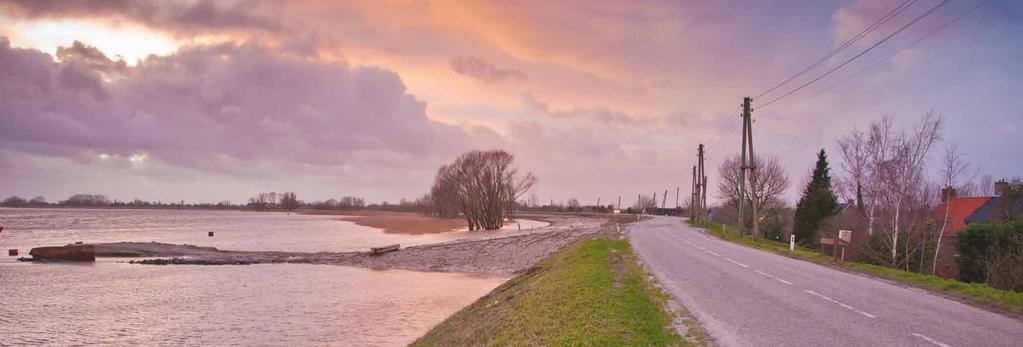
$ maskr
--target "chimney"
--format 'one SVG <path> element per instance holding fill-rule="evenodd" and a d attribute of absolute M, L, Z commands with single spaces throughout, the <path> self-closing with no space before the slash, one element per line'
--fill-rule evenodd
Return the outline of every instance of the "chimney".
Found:
<path fill-rule="evenodd" d="M 997 196 L 1002 196 L 1006 189 L 1007 190 L 1009 185 L 1008 182 L 1003 179 L 994 183 L 994 195 Z"/>
<path fill-rule="evenodd" d="M 951 187 L 946 187 L 941 189 L 941 194 L 940 198 L 942 203 L 947 203 L 951 198 L 955 198 L 957 196 L 955 188 Z"/>

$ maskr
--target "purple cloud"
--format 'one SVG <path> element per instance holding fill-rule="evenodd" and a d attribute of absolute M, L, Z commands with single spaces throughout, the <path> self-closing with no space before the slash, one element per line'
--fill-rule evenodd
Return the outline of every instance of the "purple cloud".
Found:
<path fill-rule="evenodd" d="M 450 66 L 453 71 L 460 74 L 474 79 L 486 84 L 494 84 L 509 81 L 523 81 L 527 79 L 527 75 L 521 71 L 497 67 L 481 59 L 473 57 L 457 57 L 451 61 Z"/>

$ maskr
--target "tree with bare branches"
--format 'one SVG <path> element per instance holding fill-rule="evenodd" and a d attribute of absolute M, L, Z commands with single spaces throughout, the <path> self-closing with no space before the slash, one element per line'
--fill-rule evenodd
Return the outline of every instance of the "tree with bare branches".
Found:
<path fill-rule="evenodd" d="M 443 204 L 460 212 L 467 221 L 470 230 L 495 230 L 503 226 L 506 213 L 513 209 L 515 201 L 535 185 L 538 180 L 530 172 L 519 178 L 518 169 L 511 167 L 515 157 L 504 151 L 477 151 L 466 152 L 451 164 L 440 166 L 431 193 L 434 203 Z"/>
<path fill-rule="evenodd" d="M 756 172 L 751 178 L 751 186 L 746 196 L 740 196 L 739 184 L 742 177 L 740 166 L 740 159 L 737 155 L 724 161 L 718 168 L 719 176 L 717 197 L 723 200 L 724 204 L 737 210 L 739 202 L 749 205 L 746 209 L 751 210 L 753 200 L 761 207 L 760 212 L 768 211 L 767 204 L 771 201 L 781 201 L 777 199 L 789 186 L 789 178 L 779 163 L 777 157 L 773 157 L 766 159 L 757 154 L 755 161 L 758 165 Z M 753 215 L 747 220 L 741 222 L 752 225 Z"/>
<path fill-rule="evenodd" d="M 936 244 L 931 270 L 931 274 L 935 274 L 938 257 L 941 249 L 941 242 L 948 222 L 952 197 L 955 187 L 959 185 L 966 174 L 969 166 L 965 160 L 965 156 L 959 149 L 957 143 L 953 142 L 946 148 L 943 159 L 942 172 L 941 171 L 944 187 L 942 193 L 945 204 L 944 215 L 939 232 Z"/>

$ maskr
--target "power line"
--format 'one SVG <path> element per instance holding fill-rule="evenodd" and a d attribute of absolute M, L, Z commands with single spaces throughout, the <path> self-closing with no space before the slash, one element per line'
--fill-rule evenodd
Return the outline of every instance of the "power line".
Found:
<path fill-rule="evenodd" d="M 829 75 L 835 71 L 843 67 L 849 63 L 862 56 L 904 30 L 928 16 L 943 6 L 950 2 L 950 0 L 944 0 L 927 11 L 906 24 L 868 48 L 837 66 L 792 90 L 781 96 L 771 100 L 759 106 L 761 109 L 782 99 Z"/>
<path fill-rule="evenodd" d="M 807 99 L 813 99 L 859 76 L 888 61 L 889 59 L 902 52 L 913 47 L 920 42 L 941 31 L 990 2 L 990 0 L 984 0 L 979 3 L 967 11 L 954 18 L 926 34 L 904 47 L 864 69 L 822 90 Z"/>
<path fill-rule="evenodd" d="M 850 46 L 861 39 L 874 30 L 884 24 L 889 20 L 903 11 L 918 0 L 907 0 L 900 5 L 890 11 L 878 20 L 844 43 L 810 65 L 787 79 L 753 97 L 755 99 L 765 95 L 773 91 L 807 72 L 825 62 L 844 49 Z"/>

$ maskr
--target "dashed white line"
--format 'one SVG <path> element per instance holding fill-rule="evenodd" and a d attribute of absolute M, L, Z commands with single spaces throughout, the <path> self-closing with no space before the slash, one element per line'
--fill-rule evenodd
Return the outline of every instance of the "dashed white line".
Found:
<path fill-rule="evenodd" d="M 925 340 L 937 346 L 944 347 L 950 347 L 950 345 L 937 341 L 927 336 L 918 333 L 914 333 L 911 335 Z"/>
<path fill-rule="evenodd" d="M 815 292 L 811 290 L 803 290 L 810 294 L 821 298 L 825 300 L 836 304 L 844 308 L 848 309 L 866 317 L 873 319 L 877 317 L 872 314 L 856 309 L 850 305 L 840 302 L 830 297 Z"/>
<path fill-rule="evenodd" d="M 747 265 L 726 257 L 725 259 L 730 262 L 741 267 L 745 268 L 749 268 L 749 266 Z"/>
<path fill-rule="evenodd" d="M 759 274 L 764 276 L 775 280 L 787 285 L 792 285 L 792 282 L 787 281 L 757 269 L 752 270 Z"/>
<path fill-rule="evenodd" d="M 704 251 L 712 255 L 719 257 L 722 255 L 713 251 L 707 250 Z"/>

